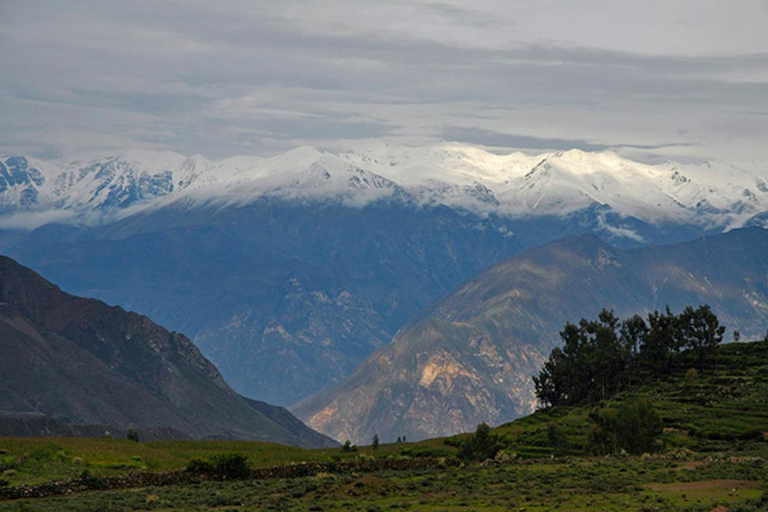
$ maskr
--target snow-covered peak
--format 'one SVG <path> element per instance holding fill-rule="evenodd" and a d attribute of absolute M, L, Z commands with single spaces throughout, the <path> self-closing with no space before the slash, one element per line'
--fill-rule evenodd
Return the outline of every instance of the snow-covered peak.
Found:
<path fill-rule="evenodd" d="M 605 211 L 651 223 L 687 223 L 710 226 L 733 227 L 743 224 L 750 217 L 768 210 L 768 168 L 757 163 L 746 169 L 720 162 L 707 162 L 697 165 L 668 162 L 654 166 L 629 160 L 611 151 L 589 152 L 576 149 L 558 152 L 497 154 L 469 145 L 446 143 L 421 147 L 410 147 L 386 144 L 364 146 L 352 151 L 328 152 L 305 146 L 271 157 L 237 156 L 214 162 L 199 154 L 187 157 L 176 153 L 134 150 L 104 155 L 84 156 L 48 162 L 9 156 L 0 157 L 0 217 L 26 212 L 64 211 L 94 219 L 94 212 L 134 211 L 183 199 L 189 204 L 242 205 L 265 196 L 305 200 L 333 200 L 358 207 L 389 197 L 423 205 L 443 205 L 482 214 L 514 216 L 565 216 L 596 206 Z"/>
<path fill-rule="evenodd" d="M 423 185 L 435 182 L 448 183 L 454 185 L 470 185 L 475 183 L 492 184 L 500 184 L 511 178 L 524 173 L 547 155 L 528 155 L 521 152 L 515 152 L 505 155 L 498 155 L 473 146 L 446 143 L 441 145 L 414 148 L 388 145 L 380 147 L 369 148 L 364 151 L 340 153 L 340 157 L 359 166 L 372 169 L 377 173 L 406 185 Z"/>

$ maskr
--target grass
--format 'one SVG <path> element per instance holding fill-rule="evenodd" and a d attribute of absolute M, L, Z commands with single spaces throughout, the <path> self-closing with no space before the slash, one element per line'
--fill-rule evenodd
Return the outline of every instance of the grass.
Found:
<path fill-rule="evenodd" d="M 708 511 L 722 505 L 734 510 L 751 511 L 764 510 L 768 503 L 765 497 L 766 467 L 753 461 L 714 460 L 690 468 L 683 462 L 666 459 L 644 459 L 636 458 L 560 459 L 486 467 L 475 465 L 458 468 L 361 474 L 321 474 L 313 477 L 279 480 L 223 482 L 209 482 L 195 485 L 86 493 L 65 497 L 0 503 L 0 511 L 58 511 L 211 510 L 377 511 L 392 510 L 448 511 L 469 510 L 507 511 L 512 510 L 541 511 L 549 510 L 678 511 Z"/>
<path fill-rule="evenodd" d="M 370 446 L 360 447 L 354 452 L 343 453 L 338 449 L 325 449 L 313 450 L 268 443 L 240 441 L 165 441 L 138 443 L 125 439 L 103 438 L 0 438 L 0 479 L 6 480 L 12 485 L 30 485 L 77 477 L 86 470 L 95 477 L 118 475 L 134 471 L 170 471 L 184 469 L 192 459 L 206 459 L 229 453 L 239 453 L 246 456 L 251 467 L 258 468 L 313 461 L 324 462 L 349 459 L 362 455 L 380 457 L 397 456 L 405 453 L 411 456 L 453 456 L 457 449 L 442 445 L 441 440 L 432 440 L 419 443 L 381 444 L 375 452 Z"/>
<path fill-rule="evenodd" d="M 722 506 L 733 512 L 768 511 L 768 343 L 725 345 L 710 366 L 694 374 L 682 368 L 663 381 L 648 382 L 597 406 L 616 409 L 623 401 L 640 395 L 649 399 L 663 419 L 666 428 L 659 442 L 659 454 L 636 457 L 593 457 L 588 454 L 587 439 L 591 427 L 586 417 L 594 406 L 550 408 L 492 430 L 504 440 L 503 463 L 428 470 L 393 471 L 353 474 L 326 474 L 292 479 L 209 482 L 192 485 L 83 493 L 64 497 L 0 502 L 0 511 L 72 511 L 195 510 L 248 511 L 253 510 L 344 511 L 423 510 L 427 511 L 496 510 L 542 511 L 546 510 L 667 511 L 707 512 Z M 76 477 L 86 470 L 93 476 L 119 475 L 135 471 L 166 471 L 182 469 L 193 459 L 207 459 L 226 453 L 243 453 L 254 468 L 308 461 L 326 462 L 360 457 L 453 457 L 464 435 L 415 443 L 383 444 L 374 452 L 369 445 L 347 453 L 338 449 L 310 450 L 265 443 L 220 441 L 190 441 L 138 443 L 122 439 L 42 438 L 0 438 L 0 478 L 13 485 L 34 484 Z M 567 441 L 565 446 L 550 447 L 549 425 L 555 425 Z"/>

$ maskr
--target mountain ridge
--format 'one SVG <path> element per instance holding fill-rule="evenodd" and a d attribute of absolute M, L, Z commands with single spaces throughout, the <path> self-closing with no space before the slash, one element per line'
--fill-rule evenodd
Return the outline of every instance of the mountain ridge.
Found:
<path fill-rule="evenodd" d="M 644 165 L 611 153 L 565 152 L 497 155 L 471 146 L 446 144 L 416 148 L 376 145 L 352 151 L 325 152 L 305 146 L 270 158 L 236 157 L 216 162 L 170 153 L 135 152 L 62 163 L 66 176 L 73 177 L 73 196 L 56 195 L 52 210 L 5 211 L 0 191 L 0 249 L 76 294 L 90 296 L 146 314 L 169 328 L 189 334 L 237 391 L 251 398 L 287 406 L 341 381 L 366 357 L 429 304 L 486 268 L 524 249 L 589 231 L 622 248 L 677 241 L 721 232 L 749 217 L 752 224 L 763 224 L 762 180 L 759 165 L 718 175 L 723 168 L 674 164 Z M 31 175 L 19 180 L 15 193 L 34 183 Z M 656 207 L 655 197 L 670 208 Z"/>
<path fill-rule="evenodd" d="M 336 437 L 361 442 L 376 433 L 389 436 L 407 435 L 411 440 L 470 431 L 480 422 L 501 423 L 531 411 L 536 403 L 531 380 L 558 339 L 558 333 L 566 321 L 595 317 L 602 308 L 614 309 L 619 316 L 628 316 L 670 306 L 677 311 L 690 304 L 709 303 L 723 324 L 749 338 L 761 336 L 768 321 L 768 232 L 761 228 L 748 228 L 684 243 L 627 250 L 616 249 L 589 235 L 563 240 L 529 250 L 489 268 L 428 307 L 417 320 L 398 332 L 390 343 L 373 352 L 343 383 L 300 401 L 290 409 L 311 426 Z"/>
<path fill-rule="evenodd" d="M 28 217 L 29 226 L 37 227 L 60 217 L 40 217 L 42 212 L 70 212 L 59 216 L 68 222 L 90 223 L 109 221 L 143 209 L 160 207 L 182 199 L 199 205 L 211 203 L 221 206 L 244 205 L 266 195 L 297 200 L 332 200 L 359 207 L 383 198 L 398 197 L 421 206 L 443 205 L 483 215 L 493 214 L 511 217 L 555 215 L 561 217 L 593 207 L 601 207 L 623 218 L 634 218 L 650 224 L 688 223 L 711 228 L 741 227 L 752 217 L 768 210 L 768 169 L 757 164 L 747 171 L 722 162 L 644 164 L 623 158 L 611 151 L 587 152 L 577 149 L 528 155 L 516 152 L 501 156 L 470 146 L 447 144 L 414 148 L 399 146 L 372 146 L 353 151 L 327 152 L 304 146 L 269 158 L 240 156 L 212 162 L 199 155 L 186 156 L 170 152 L 130 151 L 114 154 L 45 161 L 19 156 L 0 157 L 0 220 L 23 227 L 23 214 L 38 214 L 37 218 Z"/>
<path fill-rule="evenodd" d="M 266 404 L 253 404 L 236 394 L 225 382 L 217 370 L 186 337 L 158 326 L 146 317 L 94 300 L 71 296 L 30 270 L 5 257 L 0 257 L 0 370 L 0 411 L 18 420 L 25 415 L 48 418 L 81 430 L 90 425 L 106 425 L 119 430 L 134 429 L 166 433 L 179 432 L 190 438 L 241 438 L 313 446 L 333 445 L 331 440 L 297 424 L 298 420 Z M 48 422 L 47 428 L 66 430 Z"/>

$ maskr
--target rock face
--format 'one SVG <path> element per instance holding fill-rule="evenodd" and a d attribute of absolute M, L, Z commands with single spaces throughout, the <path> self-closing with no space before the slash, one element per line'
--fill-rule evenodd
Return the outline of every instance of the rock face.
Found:
<path fill-rule="evenodd" d="M 67 433 L 55 423 L 74 425 L 108 425 L 118 430 L 134 429 L 166 433 L 159 437 L 173 437 L 173 432 L 181 433 L 180 437 L 253 439 L 308 446 L 328 446 L 334 444 L 331 440 L 305 427 L 285 410 L 264 404 L 252 404 L 238 395 L 226 384 L 217 370 L 184 335 L 165 330 L 145 317 L 98 301 L 71 296 L 9 258 L 0 257 L 0 415 L 14 419 L 2 423 L 20 430 L 19 422 L 25 418 L 55 433 Z M 48 417 L 55 421 L 41 423 L 40 417 Z M 88 432 L 85 428 L 73 428 L 72 432 Z"/>
<path fill-rule="evenodd" d="M 669 306 L 677 312 L 687 305 L 710 304 L 724 326 L 741 332 L 744 340 L 763 336 L 768 320 L 768 232 L 759 228 L 747 228 L 682 244 L 621 251 L 590 235 L 569 239 L 525 252 L 488 269 L 420 314 L 418 319 L 399 331 L 392 341 L 365 360 L 348 379 L 331 390 L 311 396 L 291 409 L 314 428 L 338 439 L 364 443 L 376 433 L 386 441 L 406 434 L 409 440 L 471 431 L 481 420 L 495 425 L 530 412 L 536 406 L 531 378 L 559 340 L 558 333 L 566 322 L 595 317 L 602 308 L 610 308 L 621 317 Z"/>

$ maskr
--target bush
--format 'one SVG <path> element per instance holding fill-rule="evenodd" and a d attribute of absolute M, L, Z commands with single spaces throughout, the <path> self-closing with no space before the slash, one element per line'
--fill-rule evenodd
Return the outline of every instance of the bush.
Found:
<path fill-rule="evenodd" d="M 547 427 L 547 438 L 549 447 L 551 447 L 556 456 L 561 456 L 567 453 L 569 445 L 567 437 L 563 431 L 554 423 L 549 423 Z"/>
<path fill-rule="evenodd" d="M 436 458 L 451 457 L 454 453 L 450 450 L 438 447 L 420 446 L 413 446 L 411 447 L 405 447 L 401 449 L 401 455 L 417 458 L 423 457 L 424 458 Z"/>
<path fill-rule="evenodd" d="M 474 461 L 483 461 L 489 459 L 493 459 L 500 450 L 504 447 L 499 437 L 490 433 L 490 427 L 484 423 L 480 423 L 477 428 L 475 434 L 464 441 L 458 453 L 458 457 L 463 460 Z"/>
<path fill-rule="evenodd" d="M 601 454 L 615 454 L 623 450 L 631 454 L 651 453 L 657 449 L 656 440 L 661 434 L 663 430 L 663 422 L 647 400 L 642 399 L 634 402 L 625 403 L 615 412 L 595 409 L 590 413 L 589 419 L 594 425 L 593 429 L 589 436 L 589 446 L 594 453 Z"/>
<path fill-rule="evenodd" d="M 191 460 L 186 467 L 186 471 L 191 473 L 203 475 L 222 480 L 230 480 L 247 478 L 251 472 L 248 462 L 247 456 L 237 453 L 223 454 L 217 455 L 208 460 L 196 459 Z"/>

